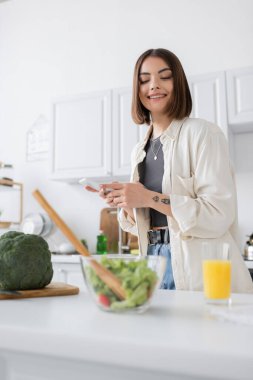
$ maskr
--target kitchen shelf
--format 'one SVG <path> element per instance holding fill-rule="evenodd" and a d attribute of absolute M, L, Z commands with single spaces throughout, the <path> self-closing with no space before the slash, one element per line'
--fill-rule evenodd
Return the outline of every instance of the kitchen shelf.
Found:
<path fill-rule="evenodd" d="M 16 191 L 20 191 L 20 189 L 18 188 L 4 185 L 3 186 L 0 182 L 0 190 L 1 192 Z"/>
<path fill-rule="evenodd" d="M 8 192 L 19 191 L 20 193 L 20 197 L 19 216 L 19 220 L 17 221 L 8 221 L 0 220 L 0 228 L 9 228 L 11 224 L 19 224 L 22 222 L 23 216 L 23 185 L 22 183 L 7 179 L 0 179 L 0 191 Z"/>

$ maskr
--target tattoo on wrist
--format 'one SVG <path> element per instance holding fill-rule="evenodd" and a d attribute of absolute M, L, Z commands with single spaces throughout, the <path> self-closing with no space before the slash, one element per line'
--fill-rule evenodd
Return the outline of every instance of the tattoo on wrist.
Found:
<path fill-rule="evenodd" d="M 161 199 L 161 202 L 165 204 L 170 205 L 170 199 L 168 198 L 163 198 L 165 199 Z"/>
<path fill-rule="evenodd" d="M 155 196 L 151 198 L 156 202 L 159 202 L 159 199 L 161 202 L 162 203 L 163 203 L 167 205 L 170 205 L 170 199 L 168 198 L 163 198 L 161 199 L 160 200 L 159 196 Z"/>

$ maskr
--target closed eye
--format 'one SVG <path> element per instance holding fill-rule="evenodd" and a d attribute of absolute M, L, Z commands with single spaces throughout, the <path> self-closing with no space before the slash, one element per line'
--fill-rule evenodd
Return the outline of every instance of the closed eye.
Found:
<path fill-rule="evenodd" d="M 162 80 L 167 80 L 172 79 L 172 75 L 170 75 L 168 76 L 159 78 Z M 144 84 L 149 82 L 149 79 L 145 79 L 147 80 L 140 80 L 140 84 Z"/>
<path fill-rule="evenodd" d="M 169 76 L 160 78 L 160 79 L 165 80 L 171 79 L 172 77 L 172 75 Z"/>
<path fill-rule="evenodd" d="M 150 80 L 140 80 L 140 84 L 144 84 L 148 82 Z"/>

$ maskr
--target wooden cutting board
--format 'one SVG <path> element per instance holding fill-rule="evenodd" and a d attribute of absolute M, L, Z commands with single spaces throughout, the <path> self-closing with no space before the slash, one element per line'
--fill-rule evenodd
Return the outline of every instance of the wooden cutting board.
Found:
<path fill-rule="evenodd" d="M 119 230 L 119 227 L 117 217 L 117 208 L 102 208 L 100 215 L 100 230 L 103 230 L 108 239 L 108 252 L 113 253 L 118 253 Z M 126 232 L 122 231 L 122 245 L 128 245 L 132 249 L 138 249 L 138 239 L 137 237 Z"/>
<path fill-rule="evenodd" d="M 46 286 L 47 287 L 41 289 L 27 290 L 22 290 L 18 291 L 18 294 L 4 294 L 0 292 L 0 300 L 5 299 L 20 299 L 27 298 L 42 297 L 61 296 L 70 295 L 74 295 L 79 293 L 79 288 L 75 286 L 64 283 L 50 283 L 50 284 Z"/>

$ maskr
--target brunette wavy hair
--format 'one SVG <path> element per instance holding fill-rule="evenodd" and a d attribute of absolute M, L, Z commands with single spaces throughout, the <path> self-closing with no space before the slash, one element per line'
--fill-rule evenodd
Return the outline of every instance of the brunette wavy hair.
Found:
<path fill-rule="evenodd" d="M 158 57 L 164 60 L 164 61 L 170 68 L 172 72 L 173 82 L 173 93 L 171 101 L 169 102 L 167 111 L 169 116 L 175 119 L 182 119 L 185 117 L 190 115 L 192 108 L 192 100 L 186 76 L 180 61 L 176 55 L 168 50 L 160 48 L 156 49 L 150 49 L 144 52 L 137 60 L 134 71 L 133 84 L 132 107 L 132 115 L 133 121 L 137 124 L 150 124 L 151 120 L 150 111 L 145 108 L 141 102 L 139 97 L 140 79 L 139 77 L 141 68 L 144 61 L 147 57 Z"/>

